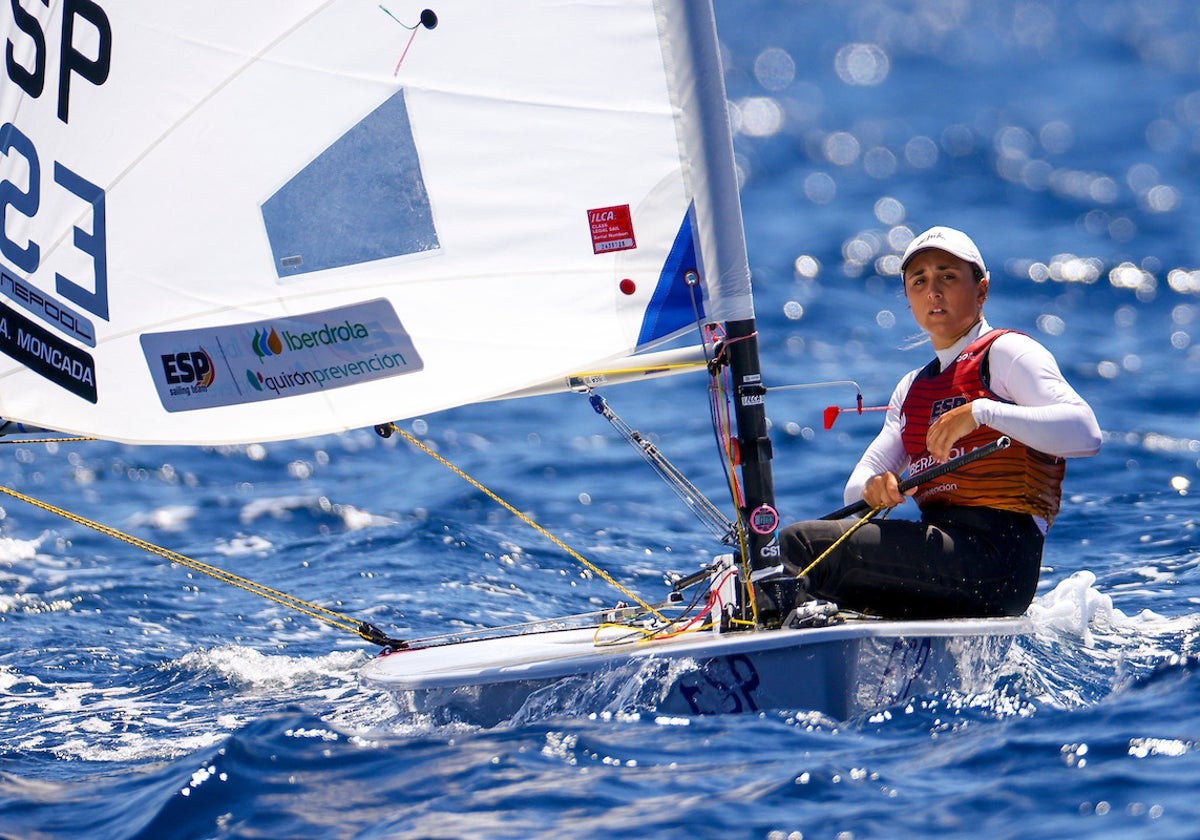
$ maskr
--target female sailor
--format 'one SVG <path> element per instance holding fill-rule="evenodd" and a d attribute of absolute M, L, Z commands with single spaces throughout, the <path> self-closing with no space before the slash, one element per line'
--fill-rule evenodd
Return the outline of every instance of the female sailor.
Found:
<path fill-rule="evenodd" d="M 935 226 L 913 239 L 903 254 L 901 272 L 906 297 L 917 324 L 930 337 L 936 357 L 927 365 L 907 374 L 893 391 L 882 430 L 853 469 L 844 492 L 847 503 L 863 500 L 872 508 L 892 508 L 906 501 L 899 489 L 899 475 L 907 469 L 914 474 L 1008 435 L 1012 445 L 910 491 L 920 509 L 920 521 L 876 517 L 863 524 L 831 552 L 821 556 L 857 522 L 850 520 L 796 522 L 783 530 L 780 543 L 788 576 L 758 583 L 759 611 L 780 621 L 794 604 L 813 597 L 833 601 L 845 609 L 892 618 L 926 618 L 1008 616 L 1022 614 L 1035 596 L 1045 534 L 1059 510 L 1065 458 L 1094 455 L 1100 449 L 1100 431 L 1092 409 L 1065 380 L 1049 350 L 1022 333 L 990 327 L 982 314 L 991 280 L 977 246 L 963 231 Z"/>

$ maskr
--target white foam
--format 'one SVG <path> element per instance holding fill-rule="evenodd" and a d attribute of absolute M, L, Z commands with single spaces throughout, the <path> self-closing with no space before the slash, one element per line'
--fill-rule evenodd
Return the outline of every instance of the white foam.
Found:
<path fill-rule="evenodd" d="M 215 671 L 247 692 L 253 694 L 275 695 L 280 689 L 297 687 L 312 682 L 316 679 L 327 680 L 332 677 L 341 684 L 325 692 L 343 693 L 344 683 L 357 683 L 357 670 L 363 665 L 364 655 L 361 651 L 337 651 L 318 657 L 297 657 L 282 655 L 269 655 L 248 647 L 229 645 L 216 648 L 194 651 L 184 655 L 177 663 L 181 668 L 200 671 Z"/>
<path fill-rule="evenodd" d="M 20 612 L 27 613 L 45 613 L 70 611 L 80 598 L 66 599 L 57 599 L 50 601 L 44 601 L 34 595 L 22 593 L 11 595 L 0 595 L 0 614 Z"/>
<path fill-rule="evenodd" d="M 1028 612 L 1037 630 L 1066 634 L 1081 640 L 1086 647 L 1095 647 L 1100 636 L 1107 642 L 1121 641 L 1130 642 L 1168 639 L 1196 630 L 1200 625 L 1200 617 L 1192 614 L 1175 617 L 1167 617 L 1146 609 L 1131 617 L 1113 606 L 1112 598 L 1095 587 L 1096 575 L 1090 571 L 1084 570 L 1075 573 L 1061 582 L 1050 592 L 1035 600 Z"/>
<path fill-rule="evenodd" d="M 225 732 L 206 732 L 189 735 L 175 732 L 166 737 L 153 736 L 134 732 L 124 732 L 113 742 L 92 739 L 71 738 L 54 748 L 53 752 L 60 757 L 99 762 L 133 762 L 177 758 L 215 745 L 226 737 Z"/>
<path fill-rule="evenodd" d="M 365 528 L 387 526 L 395 524 L 395 520 L 387 517 L 380 516 L 361 510 L 349 505 L 333 505 L 333 512 L 340 516 L 348 530 L 360 530 Z"/>
<path fill-rule="evenodd" d="M 1037 629 L 1055 631 L 1076 637 L 1090 648 L 1096 643 L 1092 630 L 1094 624 L 1112 625 L 1116 617 L 1124 618 L 1123 613 L 1113 607 L 1111 598 L 1094 588 L 1096 577 L 1091 571 L 1080 571 L 1063 580 L 1050 592 L 1035 600 L 1028 612 Z"/>
<path fill-rule="evenodd" d="M 306 495 L 291 495 L 278 497 L 258 499 L 246 504 L 240 512 L 241 523 L 248 524 L 266 515 L 278 519 L 286 518 L 292 510 L 307 510 L 316 515 L 331 514 L 340 518 L 348 530 L 358 530 L 369 527 L 389 526 L 396 523 L 394 519 L 370 513 L 349 505 L 332 503 L 326 497 Z"/>
<path fill-rule="evenodd" d="M 1028 614 L 1034 626 L 1031 649 L 1023 645 L 1014 646 L 1013 663 L 1039 701 L 1066 708 L 1088 704 L 1112 692 L 1123 690 L 1188 647 L 1200 628 L 1200 616 L 1189 614 L 1169 618 L 1147 609 L 1131 616 L 1113 606 L 1112 597 L 1095 587 L 1096 576 L 1086 569 L 1070 576 L 1032 604 Z"/>
<path fill-rule="evenodd" d="M 278 497 L 266 497 L 253 500 L 242 507 L 239 517 L 242 524 L 248 524 L 261 517 L 268 515 L 277 519 L 286 518 L 290 511 L 295 510 L 311 509 L 320 510 L 320 500 L 318 496 L 298 494 Z"/>
<path fill-rule="evenodd" d="M 9 718 L 36 721 L 36 729 L 25 733 L 17 748 L 51 752 L 61 758 L 101 761 L 128 761 L 181 755 L 215 742 L 221 735 L 207 731 L 195 737 L 179 731 L 179 726 L 151 717 L 149 703 L 127 687 L 102 688 L 90 682 L 49 682 L 11 668 L 0 668 L 0 708 Z M 166 737 L 148 734 L 143 727 L 166 725 L 172 730 Z"/>
<path fill-rule="evenodd" d="M 265 554 L 273 548 L 273 543 L 262 537 L 255 535 L 248 535 L 227 540 L 219 540 L 214 547 L 215 552 L 224 556 L 231 557 L 255 554 Z"/>
<path fill-rule="evenodd" d="M 0 537 L 0 562 L 8 563 L 25 562 L 36 558 L 38 550 L 46 538 L 46 534 L 44 533 L 35 539 L 23 540 L 4 537 Z"/>
<path fill-rule="evenodd" d="M 189 520 L 197 514 L 198 508 L 193 505 L 171 505 L 144 513 L 135 514 L 127 518 L 125 522 L 126 530 L 138 527 L 149 527 L 168 532 L 174 532 L 181 531 Z"/>
<path fill-rule="evenodd" d="M 207 684 L 213 671 L 223 675 L 234 689 L 222 689 L 214 704 L 188 700 L 189 689 L 144 692 L 140 686 L 105 686 L 89 681 L 47 681 L 9 666 L 0 666 L 0 713 L 7 719 L 30 722 L 14 748 L 53 754 L 59 758 L 101 762 L 133 762 L 178 757 L 215 745 L 262 712 L 276 708 L 281 697 L 293 702 L 312 701 L 327 711 L 322 715 L 333 724 L 366 732 L 396 717 L 395 701 L 385 693 L 359 687 L 358 674 L 366 655 L 362 650 L 338 651 L 312 658 L 265 654 L 251 648 L 232 646 L 191 652 L 158 667 L 195 672 Z"/>

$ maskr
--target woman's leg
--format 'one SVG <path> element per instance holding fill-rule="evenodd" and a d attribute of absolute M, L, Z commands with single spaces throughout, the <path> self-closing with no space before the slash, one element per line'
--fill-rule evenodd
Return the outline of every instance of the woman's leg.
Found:
<path fill-rule="evenodd" d="M 885 520 L 867 522 L 808 573 L 806 588 L 810 595 L 834 601 L 844 608 L 892 618 L 918 618 L 1020 615 L 1033 599 L 1040 567 L 1042 536 L 1030 517 L 1001 511 L 970 511 L 963 522 L 955 522 L 955 510 L 941 512 L 936 521 Z M 797 573 L 807 567 L 854 524 L 855 520 L 819 521 L 795 523 L 782 531 L 781 544 L 785 560 Z"/>

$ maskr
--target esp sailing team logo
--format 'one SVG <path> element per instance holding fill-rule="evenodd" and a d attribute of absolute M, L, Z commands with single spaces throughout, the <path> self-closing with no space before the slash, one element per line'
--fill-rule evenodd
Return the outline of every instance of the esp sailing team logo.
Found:
<path fill-rule="evenodd" d="M 176 396 L 192 393 L 203 393 L 214 383 L 216 368 L 209 353 L 202 347 L 198 349 L 160 355 L 165 378 L 171 394 Z"/>

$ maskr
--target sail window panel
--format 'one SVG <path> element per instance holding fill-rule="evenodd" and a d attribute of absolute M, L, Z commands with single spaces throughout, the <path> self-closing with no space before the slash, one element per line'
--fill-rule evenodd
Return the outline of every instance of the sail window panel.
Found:
<path fill-rule="evenodd" d="M 440 246 L 412 132 L 402 89 L 335 141 L 262 204 L 262 214 L 279 278 L 437 250 Z"/>

